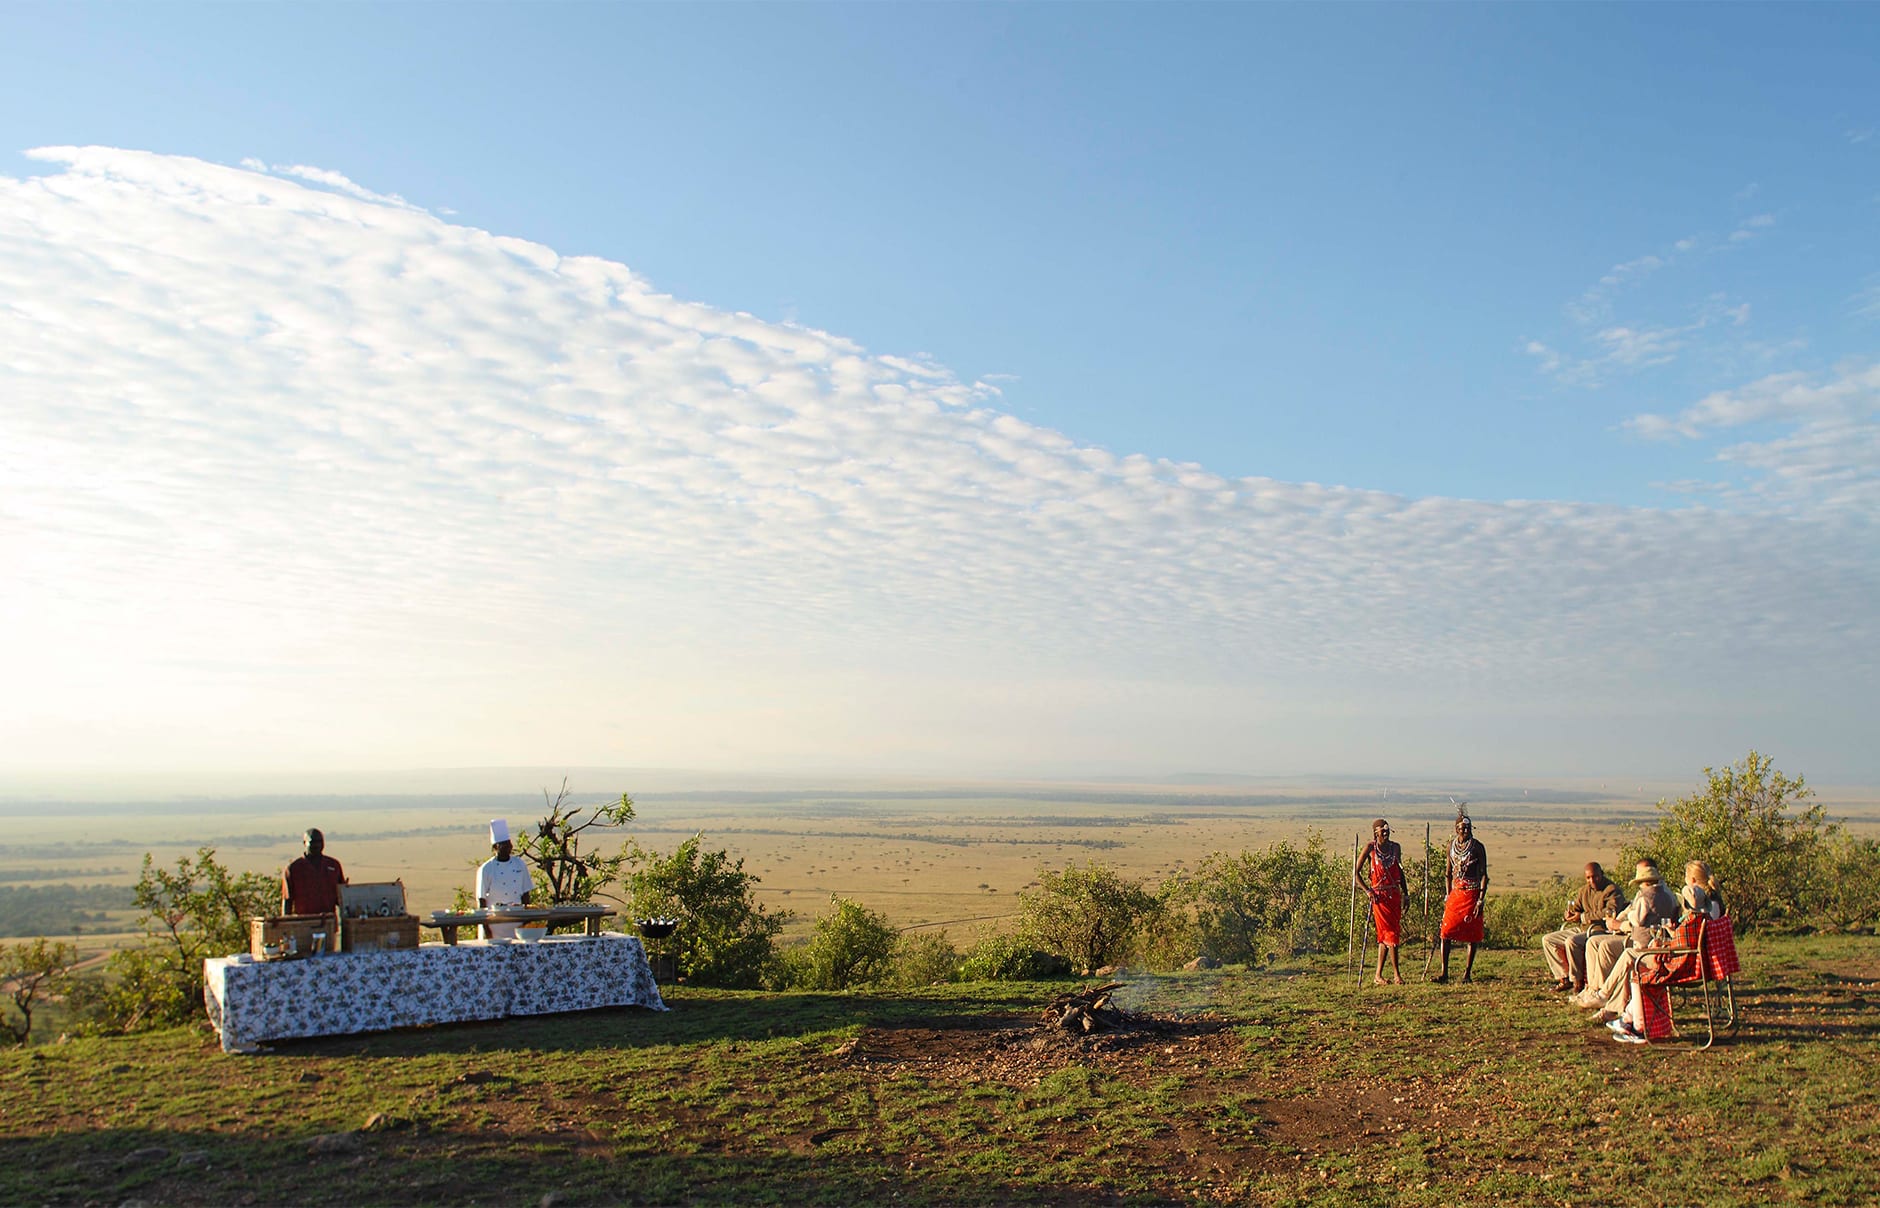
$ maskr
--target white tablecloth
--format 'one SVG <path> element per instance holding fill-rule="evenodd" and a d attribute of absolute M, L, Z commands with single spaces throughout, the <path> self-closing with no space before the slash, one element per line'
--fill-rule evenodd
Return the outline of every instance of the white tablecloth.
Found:
<path fill-rule="evenodd" d="M 225 1051 L 250 1051 L 266 1040 L 357 1033 L 408 1026 L 630 1005 L 665 1010 L 639 939 L 609 932 L 597 937 L 556 935 L 536 943 L 472 941 L 452 946 L 430 943 L 417 948 L 313 957 L 293 961 L 251 962 L 232 957 L 204 961 L 204 999 Z"/>

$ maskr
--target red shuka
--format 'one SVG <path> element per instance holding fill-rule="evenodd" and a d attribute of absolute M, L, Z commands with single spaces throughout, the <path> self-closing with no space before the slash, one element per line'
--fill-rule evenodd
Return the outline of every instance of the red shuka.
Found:
<path fill-rule="evenodd" d="M 1483 896 L 1483 888 L 1456 879 L 1446 899 L 1441 934 L 1444 939 L 1468 943 L 1481 943 L 1484 937 L 1483 921 L 1476 909 Z"/>

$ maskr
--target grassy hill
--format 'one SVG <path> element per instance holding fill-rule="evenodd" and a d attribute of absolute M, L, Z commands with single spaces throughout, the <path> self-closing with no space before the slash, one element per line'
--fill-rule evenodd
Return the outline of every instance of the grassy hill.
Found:
<path fill-rule="evenodd" d="M 0 1052 L 0 1202 L 37 1204 L 734 1203 L 1076 1204 L 1221 1202 L 1267 1204 L 1871 1204 L 1880 1201 L 1879 942 L 1867 936 L 1745 942 L 1744 1027 L 1734 1040 L 1703 1054 L 1681 1045 L 1621 1046 L 1543 987 L 1536 956 L 1485 953 L 1474 985 L 1429 986 L 1366 990 L 1325 964 L 1134 978 L 1122 1005 L 1158 1017 L 1154 1028 L 1080 1043 L 1036 1027 L 1039 1009 L 1064 983 L 944 986 L 913 994 L 763 994 L 674 989 L 667 1014 L 627 1010 L 282 1044 L 263 1056 L 224 1056 L 205 1027 Z"/>

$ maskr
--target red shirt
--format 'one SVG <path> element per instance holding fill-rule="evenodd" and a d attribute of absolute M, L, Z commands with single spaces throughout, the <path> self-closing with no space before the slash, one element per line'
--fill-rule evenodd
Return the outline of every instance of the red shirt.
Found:
<path fill-rule="evenodd" d="M 304 915 L 334 913 L 339 907 L 339 887 L 345 879 L 339 862 L 323 854 L 316 859 L 302 855 L 287 866 L 282 879 L 282 896 L 288 913 Z"/>

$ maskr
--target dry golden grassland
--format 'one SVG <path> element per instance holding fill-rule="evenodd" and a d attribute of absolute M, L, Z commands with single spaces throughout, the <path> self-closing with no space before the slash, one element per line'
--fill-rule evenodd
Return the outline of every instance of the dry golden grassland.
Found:
<path fill-rule="evenodd" d="M 1213 853 L 1257 849 L 1281 839 L 1299 843 L 1316 830 L 1334 851 L 1347 852 L 1375 815 L 1391 819 L 1398 839 L 1413 853 L 1428 826 L 1435 843 L 1443 842 L 1454 812 L 1444 794 L 1264 784 L 1257 789 L 1142 785 L 1012 786 L 1002 789 L 726 795 L 678 794 L 640 797 L 633 833 L 645 846 L 664 853 L 701 830 L 709 848 L 726 848 L 760 878 L 760 901 L 796 914 L 785 936 L 804 933 L 834 894 L 854 898 L 903 926 L 945 927 L 957 942 L 967 941 L 1016 910 L 1017 896 L 1045 868 L 1098 859 L 1153 883 L 1195 866 Z M 475 864 L 487 856 L 486 825 L 491 813 L 505 813 L 516 828 L 542 813 L 540 799 L 520 798 L 510 807 L 425 802 L 361 808 L 334 802 L 248 811 L 192 810 L 185 804 L 90 814 L 81 806 L 12 819 L 0 856 L 0 873 L 25 886 L 42 872 L 59 881 L 133 883 L 145 851 L 163 864 L 210 844 L 231 868 L 274 874 L 299 853 L 301 829 L 317 824 L 353 882 L 403 880 L 414 912 L 449 906 L 455 889 L 472 885 Z M 1653 802 L 1682 786 L 1565 786 L 1477 789 L 1469 807 L 1490 853 L 1496 888 L 1527 889 L 1557 874 L 1574 877 L 1586 860 L 1614 861 L 1630 824 L 1650 822 Z M 1869 790 L 1823 790 L 1830 811 L 1864 834 L 1880 831 L 1880 803 Z M 80 937 L 89 951 L 118 941 L 102 933 Z"/>

